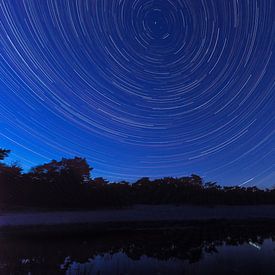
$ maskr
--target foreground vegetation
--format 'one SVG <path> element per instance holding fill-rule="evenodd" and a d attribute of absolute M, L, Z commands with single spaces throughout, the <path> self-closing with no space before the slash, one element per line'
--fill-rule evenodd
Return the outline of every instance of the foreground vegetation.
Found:
<path fill-rule="evenodd" d="M 92 169 L 88 164 L 84 158 L 76 157 L 72 159 L 63 158 L 61 161 L 53 161 L 33 168 L 27 173 L 23 173 L 22 168 L 16 165 L 8 165 L 4 163 L 0 163 L 0 205 L 7 208 L 16 206 L 60 209 L 61 208 L 78 208 L 89 209 L 103 207 L 122 207 L 137 204 L 198 204 L 205 205 L 224 204 L 228 205 L 263 204 L 275 204 L 275 190 L 263 190 L 256 187 L 250 187 L 246 188 L 237 186 L 223 187 L 214 182 L 204 182 L 200 176 L 192 174 L 191 176 L 178 178 L 168 177 L 160 179 L 151 180 L 146 177 L 142 178 L 131 184 L 125 181 L 111 183 L 102 178 L 92 178 L 91 173 Z M 9 154 L 9 150 L 0 149 L 0 160 L 4 160 Z"/>

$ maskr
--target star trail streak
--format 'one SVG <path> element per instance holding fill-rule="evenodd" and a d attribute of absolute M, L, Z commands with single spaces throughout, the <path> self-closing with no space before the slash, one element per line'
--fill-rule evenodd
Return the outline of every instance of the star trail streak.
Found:
<path fill-rule="evenodd" d="M 158 177 L 167 176 L 179 176 L 197 173 L 210 180 L 216 180 L 221 184 L 270 186 L 275 185 L 275 71 L 274 47 L 275 27 L 274 21 L 275 4 L 273 0 L 104 0 L 20 0 L 16 1 L 0 0 L 1 69 L 0 128 L 0 147 L 12 149 L 11 161 L 22 160 L 21 165 L 26 168 L 60 157 L 85 156 L 94 168 L 94 176 L 102 176 L 111 180 L 133 180 L 142 176 Z"/>

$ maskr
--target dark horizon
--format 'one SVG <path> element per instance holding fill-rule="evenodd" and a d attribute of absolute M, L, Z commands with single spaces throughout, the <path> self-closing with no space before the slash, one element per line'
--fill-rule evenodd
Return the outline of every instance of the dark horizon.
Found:
<path fill-rule="evenodd" d="M 259 188 L 259 190 L 273 190 L 275 187 L 275 185 L 268 184 L 270 188 L 253 185 L 254 186 L 247 186 L 246 183 L 236 184 L 232 183 L 228 185 L 223 185 L 214 179 L 209 180 L 200 175 L 194 173 L 188 174 L 183 174 L 180 176 L 176 177 L 169 175 L 161 177 L 150 177 L 146 175 L 142 176 L 131 181 L 124 179 L 110 180 L 102 175 L 94 176 L 95 172 L 94 167 L 90 165 L 85 157 L 76 156 L 72 158 L 68 158 L 62 157 L 59 159 L 50 161 L 45 163 L 41 163 L 28 169 L 24 169 L 20 163 L 20 161 L 12 162 L 8 161 L 9 157 L 13 152 L 9 149 L 0 148 L 0 173 L 5 179 L 5 174 L 18 174 L 19 178 L 22 176 L 26 176 L 31 174 L 38 169 L 41 169 L 41 167 L 45 167 L 47 169 L 52 166 L 54 169 L 55 164 L 59 164 L 65 161 L 73 161 L 77 159 L 83 161 L 90 171 L 86 176 L 88 177 L 89 181 L 102 183 L 107 184 L 118 184 L 125 183 L 130 185 L 135 184 L 140 181 L 146 179 L 149 183 L 155 181 L 171 179 L 176 181 L 185 178 L 191 178 L 194 176 L 199 177 L 202 185 L 206 184 L 206 185 L 210 184 L 214 187 L 225 188 L 233 187 L 238 188 Z M 50 170 L 46 171 L 45 169 L 45 173 L 49 173 L 49 178 L 55 175 L 51 175 Z M 78 185 L 78 179 L 74 182 Z M 65 167 L 60 166 L 61 170 Z M 77 166 L 71 166 L 78 169 Z M 6 171 L 5 169 L 9 169 Z M 16 181 L 16 179 L 13 180 Z"/>
<path fill-rule="evenodd" d="M 111 181 L 122 180 L 134 181 L 141 177 L 160 178 L 167 176 L 179 177 L 184 175 L 199 174 L 208 181 L 215 181 L 224 186 L 230 185 L 257 186 L 262 188 L 275 186 L 275 127 L 275 88 L 274 27 L 275 1 L 269 0 L 235 1 L 172 0 L 102 1 L 16 1 L 0 0 L 1 33 L 0 128 L 0 147 L 11 149 L 10 162 L 17 161 L 25 169 L 63 157 L 70 158 L 76 156 L 85 157 L 94 169 L 94 176 L 106 178 Z"/>
<path fill-rule="evenodd" d="M 25 210 L 31 207 L 34 209 L 79 209 L 114 208 L 122 208 L 137 205 L 177 205 L 187 205 L 187 204 L 208 206 L 219 205 L 265 205 L 274 204 L 275 200 L 275 188 L 262 190 L 255 186 L 251 187 L 231 186 L 221 186 L 216 182 L 207 182 L 201 176 L 194 174 L 188 176 L 177 178 L 170 177 L 151 180 L 147 177 L 141 178 L 132 184 L 126 181 L 116 182 L 109 182 L 103 178 L 93 178 L 91 173 L 93 170 L 84 158 L 75 157 L 70 159 L 63 158 L 59 161 L 54 160 L 48 163 L 35 167 L 29 173 L 22 173 L 22 169 L 16 165 L 10 166 L 4 163 L 0 162 L 0 210 L 7 210 L 12 209 Z M 0 161 L 4 160 L 11 151 L 0 149 Z"/>

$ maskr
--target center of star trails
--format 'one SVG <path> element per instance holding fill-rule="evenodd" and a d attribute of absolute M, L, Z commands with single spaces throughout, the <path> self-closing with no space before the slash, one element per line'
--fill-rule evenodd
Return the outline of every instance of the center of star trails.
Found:
<path fill-rule="evenodd" d="M 157 38 L 161 38 L 168 32 L 169 26 L 169 22 L 167 14 L 161 10 L 157 9 L 153 9 L 148 12 L 145 19 L 146 32 L 148 32 L 149 33 L 151 37 Z"/>

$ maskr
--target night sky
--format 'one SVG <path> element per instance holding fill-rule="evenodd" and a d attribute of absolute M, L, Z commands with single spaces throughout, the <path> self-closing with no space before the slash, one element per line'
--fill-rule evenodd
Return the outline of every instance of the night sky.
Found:
<path fill-rule="evenodd" d="M 13 151 L 8 161 L 17 161 L 26 170 L 33 166 L 64 157 L 84 156 L 94 169 L 92 177 L 101 176 L 110 180 L 134 180 L 143 176 L 155 178 L 166 176 L 178 177 L 195 173 L 224 185 L 271 187 L 275 184 L 275 69 L 274 47 L 275 27 L 275 0 L 59 0 L 0 0 L 0 41 L 1 45 L 0 114 L 0 146 Z"/>

